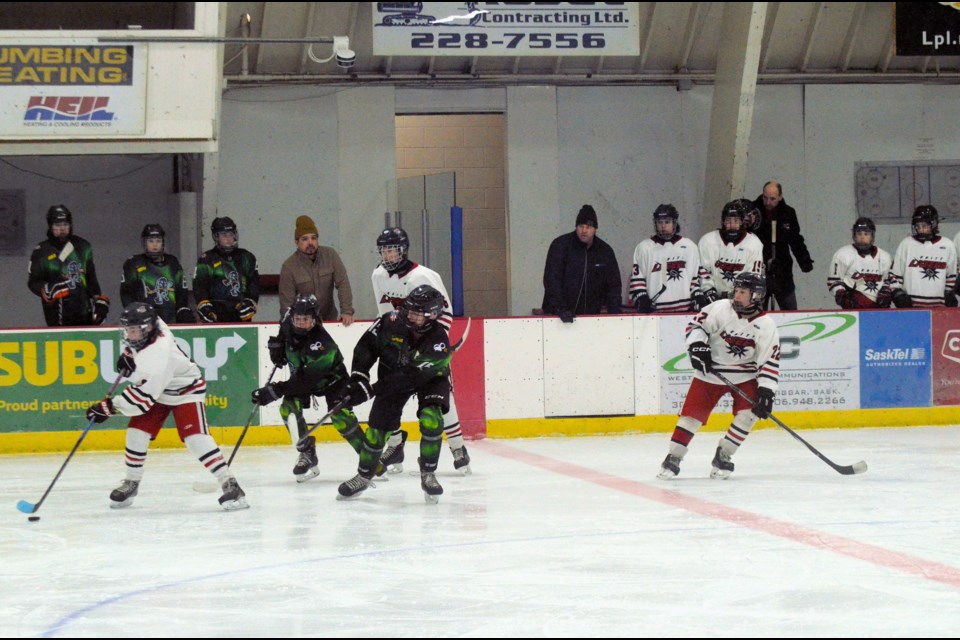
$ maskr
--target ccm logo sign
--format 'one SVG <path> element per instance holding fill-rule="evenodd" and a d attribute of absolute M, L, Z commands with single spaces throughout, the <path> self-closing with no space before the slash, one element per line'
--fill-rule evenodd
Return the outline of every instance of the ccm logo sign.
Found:
<path fill-rule="evenodd" d="M 941 352 L 942 356 L 952 361 L 960 363 L 960 330 L 950 330 L 945 335 L 945 337 Z"/>

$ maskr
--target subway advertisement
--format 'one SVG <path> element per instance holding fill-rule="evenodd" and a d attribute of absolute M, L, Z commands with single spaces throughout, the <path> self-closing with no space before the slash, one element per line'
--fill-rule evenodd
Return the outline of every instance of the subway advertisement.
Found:
<path fill-rule="evenodd" d="M 30 431 L 76 431 L 86 426 L 85 410 L 88 405 L 104 396 L 116 377 L 115 366 L 120 347 L 120 335 L 118 329 L 102 329 L 37 330 L 0 332 L 0 434 Z M 206 410 L 210 426 L 232 426 L 245 424 L 250 411 L 250 390 L 257 385 L 257 327 L 215 327 L 176 328 L 176 340 L 181 349 L 197 363 L 207 382 Z M 125 429 L 126 419 L 108 421 L 98 428 Z"/>

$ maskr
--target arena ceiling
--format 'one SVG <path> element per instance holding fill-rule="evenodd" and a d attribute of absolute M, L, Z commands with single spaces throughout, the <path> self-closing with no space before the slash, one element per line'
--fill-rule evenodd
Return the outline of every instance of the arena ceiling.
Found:
<path fill-rule="evenodd" d="M 224 68 L 226 82 L 352 84 L 368 83 L 493 85 L 536 84 L 570 85 L 712 83 L 717 62 L 724 2 L 640 2 L 639 56 L 561 57 L 382 56 L 372 54 L 372 2 L 227 2 L 226 7 L 226 37 L 250 39 L 250 44 L 232 43 L 225 45 Z M 894 46 L 894 2 L 770 2 L 760 52 L 759 83 L 854 83 L 957 82 L 960 77 L 960 57 L 895 56 Z M 306 43 L 266 43 L 264 39 L 305 39 L 348 35 L 357 60 L 351 69 L 340 69 L 332 62 L 320 64 L 312 60 Z M 331 53 L 330 45 L 313 44 L 315 55 L 325 57 Z"/>

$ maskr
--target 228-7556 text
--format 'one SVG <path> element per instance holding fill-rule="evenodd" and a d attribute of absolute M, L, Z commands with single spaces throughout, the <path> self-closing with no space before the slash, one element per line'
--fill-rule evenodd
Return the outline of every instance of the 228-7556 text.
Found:
<path fill-rule="evenodd" d="M 605 47 L 606 41 L 603 33 L 511 33 L 494 40 L 485 33 L 415 33 L 411 34 L 411 47 L 429 49 L 435 48 L 448 49 L 466 48 L 471 49 L 485 49 L 496 47 L 511 49 L 523 48 L 528 49 L 597 49 Z"/>

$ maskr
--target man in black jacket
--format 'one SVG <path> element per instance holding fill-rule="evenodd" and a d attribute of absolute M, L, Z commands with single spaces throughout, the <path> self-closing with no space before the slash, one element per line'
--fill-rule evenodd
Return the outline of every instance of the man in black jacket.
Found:
<path fill-rule="evenodd" d="M 795 209 L 789 206 L 783 198 L 781 185 L 775 181 L 765 183 L 762 194 L 754 203 L 758 214 L 746 221 L 752 232 L 756 234 L 763 244 L 763 254 L 766 267 L 767 297 L 764 307 L 769 308 L 769 301 L 771 297 L 775 298 L 778 307 L 783 310 L 796 310 L 797 306 L 791 250 L 803 273 L 812 271 L 814 262 L 807 249 L 803 238 Z"/>
<path fill-rule="evenodd" d="M 605 306 L 607 313 L 620 313 L 622 298 L 621 275 L 615 255 L 611 247 L 595 235 L 598 227 L 597 214 L 591 205 L 583 205 L 577 216 L 575 231 L 560 236 L 553 240 L 548 250 L 543 279 L 545 292 L 542 307 L 544 314 L 558 315 L 565 324 L 573 321 L 576 314 L 600 314 Z"/>

